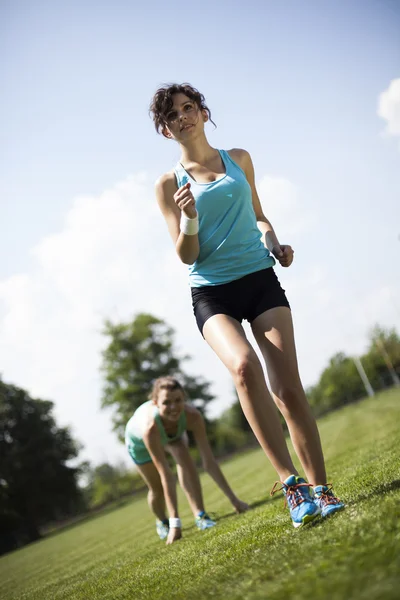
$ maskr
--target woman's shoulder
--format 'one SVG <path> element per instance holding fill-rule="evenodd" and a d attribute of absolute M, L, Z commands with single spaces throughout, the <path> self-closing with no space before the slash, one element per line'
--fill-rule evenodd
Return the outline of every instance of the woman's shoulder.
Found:
<path fill-rule="evenodd" d="M 176 176 L 175 171 L 176 170 L 172 169 L 171 170 L 165 173 L 158 177 L 155 183 L 156 190 L 159 189 L 163 189 L 168 188 L 172 186 L 176 186 Z"/>
<path fill-rule="evenodd" d="M 147 434 L 158 429 L 157 427 L 154 408 L 154 404 L 150 401 L 145 403 L 147 405 L 143 407 L 143 434 Z"/>
<path fill-rule="evenodd" d="M 245 173 L 251 159 L 249 152 L 248 152 L 242 148 L 232 148 L 226 151 L 232 160 L 233 160 Z"/>
<path fill-rule="evenodd" d="M 240 148 L 233 148 L 231 149 L 226 151 L 230 157 L 242 167 L 247 164 L 248 160 L 250 159 L 250 155 L 248 151 L 244 149 Z"/>
<path fill-rule="evenodd" d="M 167 205 L 169 206 L 173 201 L 173 197 L 178 188 L 176 176 L 174 169 L 165 173 L 158 178 L 155 183 L 155 191 L 156 197 L 158 204 L 162 207 Z"/>
<path fill-rule="evenodd" d="M 187 429 L 190 429 L 189 430 L 194 426 L 200 421 L 203 420 L 201 413 L 197 408 L 190 404 L 186 403 L 185 402 L 184 408 L 187 424 Z"/>

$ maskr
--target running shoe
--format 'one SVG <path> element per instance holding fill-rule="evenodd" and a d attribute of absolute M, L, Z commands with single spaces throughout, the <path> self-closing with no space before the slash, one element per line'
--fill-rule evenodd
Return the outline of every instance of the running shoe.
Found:
<path fill-rule="evenodd" d="M 300 527 L 311 521 L 319 515 L 321 511 L 320 507 L 315 503 L 310 492 L 311 484 L 306 483 L 304 479 L 298 476 L 292 475 L 283 482 L 275 482 L 271 492 L 271 496 L 276 492 L 282 490 L 285 496 L 286 502 L 289 508 L 291 519 L 295 528 Z M 283 487 L 277 488 L 277 486 L 281 483 Z"/>
<path fill-rule="evenodd" d="M 319 508 L 321 512 L 321 517 L 326 517 L 345 508 L 344 503 L 337 497 L 335 495 L 332 489 L 332 484 L 327 484 L 314 487 L 314 502 Z"/>
<path fill-rule="evenodd" d="M 216 525 L 216 522 L 210 518 L 208 514 L 204 512 L 197 514 L 195 521 L 196 527 L 201 530 L 205 530 L 210 528 Z"/>
<path fill-rule="evenodd" d="M 165 521 L 156 520 L 156 530 L 159 537 L 162 540 L 166 539 L 168 535 L 169 531 L 169 523 L 168 519 L 163 520 Z"/>

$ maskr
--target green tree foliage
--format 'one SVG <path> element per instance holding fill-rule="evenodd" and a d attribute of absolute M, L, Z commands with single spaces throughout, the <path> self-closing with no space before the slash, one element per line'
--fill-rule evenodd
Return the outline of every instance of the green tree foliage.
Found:
<path fill-rule="evenodd" d="M 0 552 L 4 552 L 24 543 L 36 540 L 40 537 L 40 527 L 52 520 L 75 514 L 82 506 L 82 496 L 77 484 L 79 469 L 68 466 L 67 462 L 77 456 L 78 448 L 72 438 L 68 429 L 57 427 L 52 412 L 54 403 L 31 398 L 23 389 L 7 384 L 0 380 L 0 528 L 4 534 L 1 539 Z"/>
<path fill-rule="evenodd" d="M 317 385 L 308 390 L 308 399 L 316 414 L 323 414 L 328 411 L 353 402 L 365 396 L 365 389 L 353 360 L 342 353 L 338 353 L 331 358 L 329 365 L 323 372 Z"/>
<path fill-rule="evenodd" d="M 139 490 L 143 489 L 145 485 L 139 474 L 131 471 L 123 464 L 113 466 L 107 463 L 103 463 L 92 470 L 89 477 L 89 482 L 86 491 L 90 508 L 98 508 L 107 504 L 125 497 Z"/>
<path fill-rule="evenodd" d="M 236 427 L 230 423 L 224 420 L 224 414 L 219 419 L 213 422 L 212 439 L 212 445 L 215 456 L 223 456 L 229 453 L 231 453 L 242 448 L 250 441 L 251 437 L 248 433 Z"/>
<path fill-rule="evenodd" d="M 191 376 L 183 371 L 181 363 L 191 357 L 185 356 L 178 356 L 174 348 L 174 330 L 163 321 L 149 314 L 141 313 L 136 316 L 132 322 L 115 324 L 110 321 L 106 321 L 103 333 L 110 341 L 103 353 L 102 371 L 105 378 L 105 383 L 102 399 L 102 407 L 114 407 L 113 423 L 114 429 L 122 440 L 126 423 L 138 407 L 147 400 L 154 380 L 159 377 L 169 375 L 175 376 L 180 380 L 187 392 L 189 398 L 204 414 L 204 409 L 207 403 L 214 399 L 209 390 L 209 384 L 204 378 Z"/>
<path fill-rule="evenodd" d="M 235 388 L 233 387 L 232 393 L 235 398 L 235 402 L 221 415 L 221 419 L 232 428 L 245 432 L 249 433 L 253 432 L 245 416 L 241 407 L 239 399 Z"/>
<path fill-rule="evenodd" d="M 207 426 L 208 436 L 215 455 L 222 456 L 234 452 L 247 445 L 253 443 L 256 439 L 246 418 L 242 410 L 237 393 L 233 386 L 232 393 L 235 399 L 232 405 L 223 412 L 218 419 L 208 422 Z M 197 453 L 194 454 L 200 465 L 200 463 Z"/>
<path fill-rule="evenodd" d="M 387 358 L 389 358 L 390 364 L 398 375 L 400 375 L 400 338 L 394 328 L 386 330 L 376 325 L 370 332 L 370 342 L 368 352 L 362 357 L 363 365 L 367 373 L 372 387 L 376 390 L 380 390 L 389 387 L 394 383 L 392 375 L 387 363 Z"/>
<path fill-rule="evenodd" d="M 250 443 L 255 441 L 255 437 L 241 407 L 239 399 L 235 388 L 233 388 L 233 395 L 235 399 L 234 403 L 227 409 L 226 409 L 216 421 L 212 422 L 212 427 L 211 431 L 213 448 L 217 456 L 221 456 L 227 453 L 233 452 L 245 446 Z"/>
<path fill-rule="evenodd" d="M 323 414 L 331 410 L 358 400 L 366 396 L 366 390 L 352 358 L 341 352 L 332 357 L 328 366 L 323 372 L 317 385 L 312 387 L 307 390 L 308 399 L 316 415 Z M 400 339 L 394 329 L 386 330 L 377 326 L 371 331 L 368 351 L 360 357 L 363 367 L 374 390 L 377 391 L 394 385 L 393 376 L 388 366 L 388 358 L 395 372 L 400 373 Z"/>

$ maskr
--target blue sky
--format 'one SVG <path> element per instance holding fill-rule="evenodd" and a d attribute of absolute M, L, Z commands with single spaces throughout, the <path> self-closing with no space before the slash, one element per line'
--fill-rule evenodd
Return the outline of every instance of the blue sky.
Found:
<path fill-rule="evenodd" d="M 376 322 L 400 328 L 399 210 L 400 70 L 400 6 L 395 0 L 275 2 L 154 2 L 148 5 L 118 0 L 111 2 L 34 2 L 6 0 L 0 6 L 0 78 L 1 93 L 0 199 L 1 207 L 0 240 L 0 370 L 4 379 L 27 388 L 31 393 L 54 400 L 59 421 L 69 425 L 86 447 L 86 456 L 95 462 L 126 457 L 124 450 L 111 432 L 110 415 L 99 410 L 101 381 L 98 370 L 102 339 L 99 333 L 103 318 L 127 319 L 140 310 L 151 310 L 175 326 L 179 348 L 193 355 L 191 370 L 210 379 L 218 399 L 211 410 L 216 415 L 232 398 L 230 380 L 195 330 L 187 290 L 185 268 L 179 264 L 153 198 L 153 181 L 179 159 L 178 147 L 156 135 L 147 111 L 150 100 L 159 83 L 189 81 L 204 93 L 218 129 L 209 128 L 209 143 L 219 148 L 244 147 L 252 154 L 262 203 L 282 242 L 293 244 L 297 259 L 289 271 L 277 271 L 293 305 L 300 365 L 305 385 L 314 384 L 330 356 L 338 349 L 360 354 L 365 348 L 368 329 Z"/>

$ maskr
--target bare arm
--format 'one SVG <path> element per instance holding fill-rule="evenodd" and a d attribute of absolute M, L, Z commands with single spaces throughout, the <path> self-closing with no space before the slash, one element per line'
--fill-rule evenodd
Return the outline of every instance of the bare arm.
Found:
<path fill-rule="evenodd" d="M 180 231 L 180 221 L 182 212 L 189 218 L 194 218 L 197 214 L 195 207 L 194 199 L 190 191 L 190 183 L 178 189 L 176 182 L 174 172 L 169 172 L 158 179 L 155 186 L 156 197 L 162 213 L 166 221 L 170 235 L 175 245 L 176 251 L 182 262 L 189 265 L 193 264 L 197 258 L 200 250 L 198 236 L 197 234 L 191 235 L 186 235 Z M 177 204 L 183 206 L 182 210 Z"/>
<path fill-rule="evenodd" d="M 164 493 L 167 509 L 170 517 L 175 518 L 179 517 L 178 510 L 175 477 L 168 464 L 164 449 L 162 445 L 160 435 L 156 424 L 154 422 L 143 435 L 143 440 L 151 456 L 153 462 L 160 476 Z"/>
<path fill-rule="evenodd" d="M 195 409 L 188 421 L 188 426 L 193 433 L 201 457 L 204 470 L 208 472 L 218 486 L 231 502 L 237 512 L 242 512 L 249 508 L 247 504 L 243 502 L 235 495 L 223 474 L 213 454 L 207 437 L 204 420 L 200 412 Z"/>
<path fill-rule="evenodd" d="M 294 253 L 290 245 L 281 245 L 271 223 L 264 214 L 255 184 L 255 177 L 254 168 L 250 154 L 246 150 L 240 149 L 234 149 L 229 152 L 232 157 L 241 167 L 245 173 L 246 177 L 251 189 L 252 195 L 252 202 L 257 221 L 257 224 L 262 234 L 264 244 L 268 249 L 279 261 L 281 265 L 287 267 L 292 263 Z"/>
<path fill-rule="evenodd" d="M 250 155 L 247 151 L 240 149 L 233 149 L 230 153 L 234 159 L 241 167 L 245 173 L 249 184 L 251 188 L 253 207 L 256 217 L 258 226 L 263 236 L 265 245 L 272 253 L 274 246 L 280 245 L 272 225 L 263 212 L 261 204 L 255 184 L 255 176 L 253 164 Z"/>

